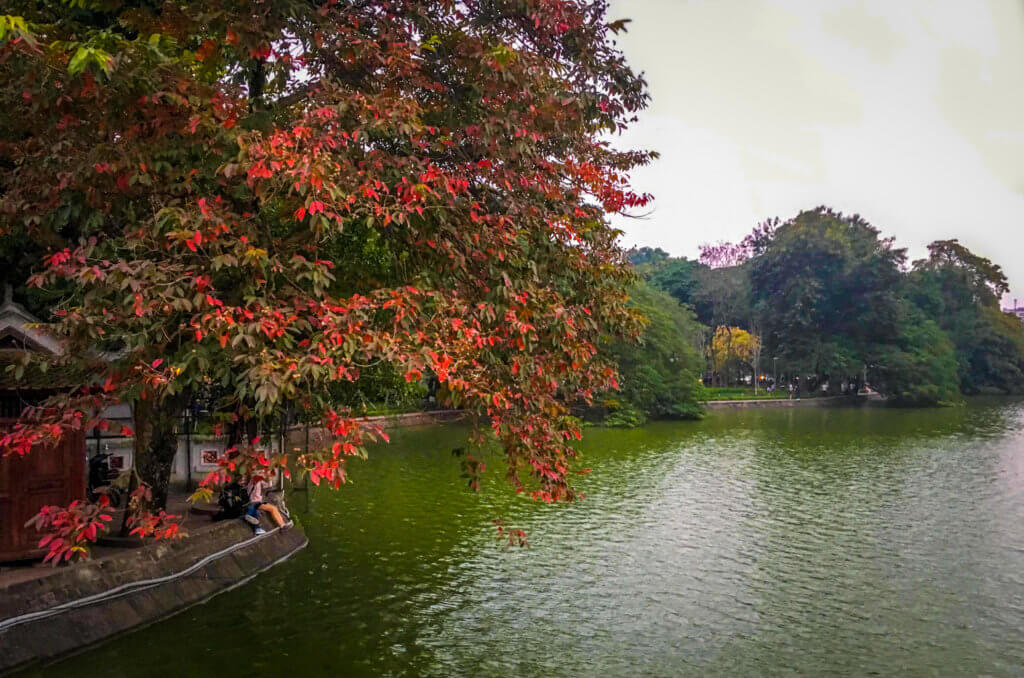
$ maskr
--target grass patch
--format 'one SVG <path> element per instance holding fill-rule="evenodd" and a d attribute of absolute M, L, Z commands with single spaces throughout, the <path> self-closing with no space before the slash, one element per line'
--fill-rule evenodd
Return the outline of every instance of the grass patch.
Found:
<path fill-rule="evenodd" d="M 763 389 L 759 389 L 756 395 L 752 387 L 708 387 L 704 389 L 705 401 L 759 400 L 780 400 L 789 398 L 789 392 L 784 390 L 778 390 L 773 394 L 769 394 Z M 806 398 L 816 397 L 821 394 L 814 392 L 802 392 L 801 397 Z"/>

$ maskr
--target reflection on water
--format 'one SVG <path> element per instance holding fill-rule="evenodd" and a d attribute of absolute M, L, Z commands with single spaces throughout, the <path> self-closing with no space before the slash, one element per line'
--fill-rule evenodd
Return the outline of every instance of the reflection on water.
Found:
<path fill-rule="evenodd" d="M 1021 675 L 1024 659 L 1021 627 L 1024 609 L 1024 404 L 1005 401 L 980 401 L 952 410 L 757 410 L 716 414 L 703 422 L 660 424 L 633 431 L 590 431 L 585 442 L 585 464 L 595 470 L 578 481 L 588 498 L 571 506 L 538 505 L 510 492 L 497 471 L 479 496 L 466 491 L 450 452 L 465 431 L 449 428 L 405 432 L 352 471 L 354 482 L 339 493 L 315 492 L 301 518 L 311 545 L 294 559 L 199 608 L 39 673 L 66 676 L 212 676 L 238 672 L 326 676 L 574 675 L 621 676 Z M 507 551 L 496 541 L 492 518 L 527 529 L 533 548 Z"/>

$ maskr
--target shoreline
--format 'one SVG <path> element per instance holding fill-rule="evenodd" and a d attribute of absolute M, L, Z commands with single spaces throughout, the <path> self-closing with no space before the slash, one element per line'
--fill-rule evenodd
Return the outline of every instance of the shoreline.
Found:
<path fill-rule="evenodd" d="M 882 397 L 860 396 L 847 396 L 841 395 L 798 399 L 782 398 L 775 398 L 736 400 L 721 400 L 705 401 L 701 403 L 707 410 L 740 409 L 782 407 L 834 407 L 841 406 L 860 407 L 883 401 Z"/>
<path fill-rule="evenodd" d="M 57 568 L 27 568 L 0 573 L 0 676 L 43 664 L 47 664 L 111 640 L 123 634 L 167 618 L 242 584 L 291 557 L 309 543 L 299 525 L 286 530 L 275 529 L 256 536 L 242 520 L 230 520 L 201 526 L 180 540 L 153 542 L 139 548 L 120 549 L 96 559 Z"/>

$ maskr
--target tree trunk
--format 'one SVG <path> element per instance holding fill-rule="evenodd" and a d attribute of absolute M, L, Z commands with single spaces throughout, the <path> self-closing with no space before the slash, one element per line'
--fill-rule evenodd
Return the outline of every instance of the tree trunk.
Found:
<path fill-rule="evenodd" d="M 229 428 L 228 435 L 227 445 L 229 449 L 234 447 L 251 443 L 256 437 L 259 431 L 259 420 L 254 417 L 246 416 L 246 413 L 253 411 L 248 407 L 238 409 L 236 413 L 236 418 Z"/>
<path fill-rule="evenodd" d="M 156 404 L 150 399 L 139 399 L 134 407 L 136 469 L 143 481 L 150 485 L 152 496 L 152 510 L 166 509 L 170 477 L 173 463 L 177 450 L 177 422 L 186 398 L 177 397 Z"/>

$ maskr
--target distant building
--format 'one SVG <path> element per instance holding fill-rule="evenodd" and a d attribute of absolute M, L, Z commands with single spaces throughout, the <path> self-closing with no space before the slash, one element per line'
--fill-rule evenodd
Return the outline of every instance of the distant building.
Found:
<path fill-rule="evenodd" d="M 45 505 L 65 505 L 86 495 L 86 449 L 84 432 L 72 431 L 56 446 L 37 446 L 23 457 L 15 454 L 0 458 L 0 562 L 36 557 L 46 551 L 38 547 L 39 534 L 25 525 Z M 58 339 L 47 332 L 41 323 L 13 300 L 11 287 L 7 286 L 0 309 L 0 434 L 17 424 L 24 407 L 41 404 L 48 397 L 76 386 L 75 382 L 34 368 L 27 369 L 15 379 L 13 369 L 28 354 L 39 356 L 59 356 L 63 349 Z"/>
<path fill-rule="evenodd" d="M 39 534 L 24 525 L 45 505 L 64 505 L 86 496 L 87 458 L 102 452 L 110 454 L 109 468 L 120 472 L 133 465 L 134 439 L 120 434 L 120 425 L 108 431 L 92 430 L 87 437 L 84 431 L 69 431 L 59 446 L 38 446 L 23 458 L 16 455 L 0 456 L 0 562 L 32 558 L 44 553 L 38 547 Z M 69 374 L 66 368 L 41 371 L 34 362 L 16 379 L 13 369 L 28 353 L 35 358 L 46 356 L 57 358 L 64 353 L 64 347 L 58 337 L 47 331 L 46 325 L 13 300 L 12 289 L 7 285 L 0 303 L 0 435 L 17 423 L 26 407 L 39 405 L 49 397 L 94 382 L 96 376 L 87 373 Z M 225 452 L 227 442 L 224 436 L 178 434 L 178 449 L 172 468 L 171 480 L 191 484 L 218 467 L 217 461 Z M 129 404 L 116 404 L 104 410 L 101 416 L 117 424 L 132 425 L 133 415 Z"/>

